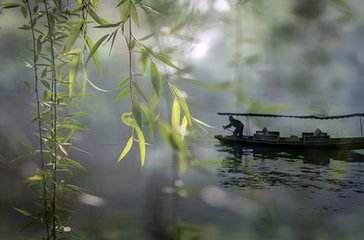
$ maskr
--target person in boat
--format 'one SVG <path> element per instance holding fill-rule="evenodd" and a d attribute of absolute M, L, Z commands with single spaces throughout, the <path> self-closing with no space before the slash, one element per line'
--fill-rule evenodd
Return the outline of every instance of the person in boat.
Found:
<path fill-rule="evenodd" d="M 244 124 L 240 121 L 236 119 L 231 116 L 229 116 L 229 121 L 231 122 L 227 125 L 222 127 L 225 129 L 232 127 L 235 127 L 235 130 L 233 132 L 233 136 L 238 136 L 242 137 L 243 135 Z"/>
<path fill-rule="evenodd" d="M 322 129 L 317 128 L 314 133 L 314 136 L 322 136 L 323 134 L 321 130 Z"/>

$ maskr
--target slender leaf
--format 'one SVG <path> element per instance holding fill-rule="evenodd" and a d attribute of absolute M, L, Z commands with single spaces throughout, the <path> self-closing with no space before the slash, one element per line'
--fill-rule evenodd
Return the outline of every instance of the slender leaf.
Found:
<path fill-rule="evenodd" d="M 18 208 L 14 208 L 15 210 L 24 215 L 28 217 L 32 217 L 33 215 L 33 214 L 25 210 Z"/>
<path fill-rule="evenodd" d="M 120 162 L 127 154 L 130 150 L 133 144 L 133 138 L 135 137 L 131 136 L 128 141 L 126 145 L 123 150 L 118 159 L 118 162 Z"/>
<path fill-rule="evenodd" d="M 87 76 L 87 71 L 85 65 L 82 65 L 83 73 L 83 78 L 81 91 L 82 97 L 84 97 L 86 93 L 87 81 L 88 77 Z"/>
<path fill-rule="evenodd" d="M 161 80 L 159 71 L 155 63 L 153 62 L 151 62 L 150 69 L 150 71 L 152 83 L 154 90 L 158 97 L 160 96 L 160 92 Z"/>
<path fill-rule="evenodd" d="M 110 92 L 113 90 L 106 90 L 101 88 L 97 86 L 91 81 L 88 79 L 87 78 L 87 82 L 90 83 L 91 86 L 97 90 L 104 92 Z"/>
<path fill-rule="evenodd" d="M 115 88 L 118 89 L 122 88 L 125 84 L 129 82 L 130 78 L 130 76 L 127 76 L 127 77 L 123 79 L 123 80 L 119 82 Z"/>
<path fill-rule="evenodd" d="M 98 15 L 98 14 L 91 9 L 90 9 L 89 13 L 91 17 L 95 20 L 95 22 L 101 25 L 105 25 L 110 23 L 105 19 L 99 16 Z"/>
<path fill-rule="evenodd" d="M 13 2 L 0 2 L 0 7 L 3 7 L 5 9 L 13 8 L 21 6 L 20 4 Z"/>
<path fill-rule="evenodd" d="M 96 67 L 98 71 L 100 76 L 102 76 L 102 72 L 100 63 L 99 56 L 97 52 L 98 47 L 100 46 L 103 41 L 107 38 L 109 34 L 107 34 L 100 38 L 93 46 L 93 43 L 91 39 L 87 37 L 86 40 L 89 47 L 91 49 L 89 54 L 86 60 L 86 65 L 90 58 L 92 57 Z"/>
<path fill-rule="evenodd" d="M 171 123 L 172 129 L 177 129 L 179 127 L 180 121 L 180 106 L 177 97 L 175 97 L 172 107 L 171 119 Z"/>
<path fill-rule="evenodd" d="M 133 2 L 131 0 L 130 5 L 130 14 L 133 21 L 138 27 L 140 27 L 139 23 L 139 19 L 137 10 Z"/>
<path fill-rule="evenodd" d="M 142 116 L 141 111 L 139 105 L 139 103 L 134 99 L 132 103 L 132 110 L 133 116 L 139 127 L 140 126 L 141 128 L 142 124 Z"/>
<path fill-rule="evenodd" d="M 121 8 L 120 15 L 120 21 L 125 22 L 129 16 L 130 1 L 127 1 L 122 9 Z"/>
<path fill-rule="evenodd" d="M 137 124 L 135 124 L 135 128 L 137 135 L 139 146 L 140 158 L 141 166 L 143 167 L 145 162 L 146 150 L 146 144 L 145 139 L 143 133 L 140 128 Z"/>
<path fill-rule="evenodd" d="M 71 62 L 69 74 L 69 96 L 72 97 L 73 97 L 75 93 L 76 83 L 76 82 L 78 71 L 80 59 L 80 56 L 78 55 L 76 55 L 72 60 Z"/>
<path fill-rule="evenodd" d="M 135 119 L 131 118 L 132 113 L 130 112 L 125 112 L 127 113 L 123 113 L 121 116 L 121 119 L 124 124 L 130 127 L 134 127 L 134 120 Z"/>
<path fill-rule="evenodd" d="M 72 47 L 79 36 L 80 34 L 82 24 L 80 23 L 78 24 L 76 24 L 72 27 L 69 35 L 67 41 L 65 48 L 65 51 L 69 51 Z"/>
<path fill-rule="evenodd" d="M 117 95 L 118 96 L 114 99 L 117 101 L 121 101 L 125 98 L 130 95 L 130 88 L 128 87 L 124 89 Z"/>
<path fill-rule="evenodd" d="M 175 86 L 171 84 L 169 84 L 172 90 L 177 98 L 180 105 L 183 111 L 186 116 L 188 124 L 188 126 L 192 127 L 192 122 L 191 117 L 187 103 L 185 99 L 185 98 L 180 90 Z"/>
<path fill-rule="evenodd" d="M 122 22 L 117 22 L 119 23 L 110 24 L 112 23 L 106 24 L 95 26 L 95 28 L 108 28 L 119 27 Z"/>
<path fill-rule="evenodd" d="M 142 46 L 141 48 L 141 60 L 143 68 L 143 74 L 145 74 L 148 63 L 148 53 Z"/>
<path fill-rule="evenodd" d="M 152 34 L 149 34 L 145 36 L 138 40 L 140 41 L 144 41 L 149 39 L 155 35 L 155 33 L 150 33 Z"/>
<path fill-rule="evenodd" d="M 27 9 L 23 4 L 20 9 L 22 14 L 24 18 L 27 18 L 28 13 Z"/>

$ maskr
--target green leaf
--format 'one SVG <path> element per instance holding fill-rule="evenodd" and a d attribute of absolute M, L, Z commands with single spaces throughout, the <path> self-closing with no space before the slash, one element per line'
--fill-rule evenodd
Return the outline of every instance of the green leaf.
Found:
<path fill-rule="evenodd" d="M 109 24 L 105 24 L 96 26 L 93 28 L 108 28 L 119 27 L 122 22 L 117 22 L 119 23 Z"/>
<path fill-rule="evenodd" d="M 155 34 L 156 33 L 152 33 L 150 34 L 145 36 L 138 40 L 140 41 L 144 41 L 154 36 Z"/>
<path fill-rule="evenodd" d="M 191 117 L 187 103 L 183 95 L 179 89 L 175 86 L 171 84 L 169 84 L 171 88 L 174 93 L 174 94 L 177 98 L 180 105 L 187 119 L 188 125 L 188 126 L 192 127 L 192 122 Z"/>
<path fill-rule="evenodd" d="M 132 113 L 130 112 L 125 112 L 127 113 L 123 113 L 121 116 L 121 119 L 124 124 L 130 127 L 134 127 L 134 121 L 135 123 L 134 119 L 131 118 Z"/>
<path fill-rule="evenodd" d="M 86 60 L 86 64 L 90 59 L 96 52 L 98 48 L 101 44 L 109 35 L 110 34 L 107 34 L 105 35 L 97 41 L 95 45 L 92 46 L 94 47 L 92 47 L 88 56 Z"/>
<path fill-rule="evenodd" d="M 40 54 L 42 50 L 42 35 L 40 35 L 37 40 L 37 53 Z"/>
<path fill-rule="evenodd" d="M 171 119 L 171 123 L 172 129 L 178 129 L 180 122 L 180 105 L 179 105 L 177 97 L 175 97 L 172 107 Z"/>
<path fill-rule="evenodd" d="M 133 136 L 131 136 L 128 141 L 126 145 L 123 150 L 118 159 L 118 162 L 120 162 L 127 154 L 130 150 L 133 144 Z"/>
<path fill-rule="evenodd" d="M 115 88 L 118 89 L 122 88 L 125 84 L 129 82 L 130 78 L 130 76 L 127 76 L 127 77 L 123 79 L 123 80 L 119 82 Z"/>
<path fill-rule="evenodd" d="M 18 208 L 14 208 L 15 210 L 24 215 L 28 217 L 32 217 L 33 215 L 33 214 L 25 210 Z"/>
<path fill-rule="evenodd" d="M 86 168 L 85 168 L 78 162 L 74 160 L 67 158 L 66 160 L 66 164 L 75 168 L 81 170 L 85 172 L 87 172 Z"/>
<path fill-rule="evenodd" d="M 134 99 L 132 103 L 132 110 L 133 116 L 136 121 L 139 127 L 140 126 L 141 128 L 142 124 L 142 116 L 141 111 L 139 105 L 139 103 Z"/>
<path fill-rule="evenodd" d="M 151 62 L 150 69 L 150 71 L 152 83 L 154 90 L 158 97 L 160 96 L 160 92 L 161 80 L 159 71 L 155 63 L 153 62 Z"/>
<path fill-rule="evenodd" d="M 138 84 L 135 82 L 133 82 L 133 89 L 135 89 L 137 94 L 138 94 L 138 96 L 142 97 L 145 102 L 148 102 L 147 98 L 144 93 L 140 88 Z"/>
<path fill-rule="evenodd" d="M 32 88 L 29 82 L 25 81 L 23 82 L 26 87 L 29 91 L 32 91 Z"/>
<path fill-rule="evenodd" d="M 105 25 L 110 23 L 105 19 L 99 16 L 98 15 L 98 14 L 91 9 L 90 9 L 89 13 L 91 17 L 95 20 L 95 22 L 101 25 Z"/>
<path fill-rule="evenodd" d="M 99 91 L 106 92 L 110 92 L 113 90 L 106 90 L 101 88 L 97 86 L 91 81 L 88 79 L 87 78 L 87 82 L 91 84 L 90 85 L 94 88 Z"/>
<path fill-rule="evenodd" d="M 193 117 L 191 117 L 194 122 L 203 130 L 206 132 L 208 131 L 203 127 L 211 128 L 215 128 L 214 127 L 200 120 Z"/>
<path fill-rule="evenodd" d="M 65 47 L 65 51 L 69 51 L 72 47 L 79 36 L 80 34 L 82 24 L 80 23 L 78 24 L 76 24 L 72 27 L 68 37 L 67 42 Z"/>
<path fill-rule="evenodd" d="M 182 121 L 181 128 L 181 136 L 182 134 L 181 138 L 183 142 L 185 134 L 185 133 L 187 129 L 187 120 L 186 116 L 184 116 Z"/>
<path fill-rule="evenodd" d="M 87 71 L 85 65 L 82 65 L 83 73 L 83 78 L 81 91 L 82 97 L 84 97 L 86 93 L 87 81 L 88 77 L 87 76 Z"/>
<path fill-rule="evenodd" d="M 3 7 L 5 9 L 13 8 L 21 6 L 20 4 L 13 2 L 0 2 L 0 7 Z"/>
<path fill-rule="evenodd" d="M 137 124 L 135 124 L 135 128 L 137 135 L 139 146 L 140 158 L 141 166 L 143 167 L 145 162 L 146 150 L 146 144 L 145 139 L 143 133 L 140 128 Z"/>
<path fill-rule="evenodd" d="M 116 30 L 112 33 L 112 40 L 109 52 L 109 56 L 110 55 L 115 41 L 118 31 L 118 29 Z"/>
<path fill-rule="evenodd" d="M 92 40 L 87 35 L 86 40 L 87 44 L 90 49 L 91 49 L 86 61 L 86 65 L 87 63 L 92 56 L 92 58 L 93 60 L 98 72 L 101 77 L 102 75 L 102 68 L 101 68 L 99 55 L 97 51 L 97 49 L 100 45 L 108 36 L 108 34 L 99 39 L 98 41 L 95 45 Z"/>
<path fill-rule="evenodd" d="M 27 18 L 28 12 L 26 7 L 22 5 L 20 9 L 22 14 L 24 18 Z"/>
<path fill-rule="evenodd" d="M 157 59 L 161 61 L 167 65 L 177 70 L 181 70 L 166 56 L 161 54 L 154 54 L 154 55 Z"/>
<path fill-rule="evenodd" d="M 141 48 L 141 60 L 143 68 L 143 74 L 145 74 L 148 63 L 148 53 L 142 46 Z"/>
<path fill-rule="evenodd" d="M 99 3 L 99 0 L 91 0 L 93 6 L 96 11 L 97 11 Z"/>
<path fill-rule="evenodd" d="M 78 55 L 76 55 L 72 60 L 71 62 L 69 74 L 69 96 L 72 97 L 74 96 L 76 87 L 76 83 L 78 71 L 80 59 L 80 56 Z"/>
<path fill-rule="evenodd" d="M 123 8 L 120 11 L 120 20 L 121 22 L 125 22 L 129 16 L 130 1 L 127 1 Z M 118 5 L 119 7 L 119 4 Z"/>
<path fill-rule="evenodd" d="M 130 5 L 130 14 L 133 21 L 138 27 L 140 27 L 139 23 L 139 19 L 137 10 L 135 6 L 131 0 Z"/>
<path fill-rule="evenodd" d="M 128 87 L 124 89 L 116 96 L 115 100 L 117 101 L 121 101 L 125 98 L 130 95 L 130 88 Z"/>

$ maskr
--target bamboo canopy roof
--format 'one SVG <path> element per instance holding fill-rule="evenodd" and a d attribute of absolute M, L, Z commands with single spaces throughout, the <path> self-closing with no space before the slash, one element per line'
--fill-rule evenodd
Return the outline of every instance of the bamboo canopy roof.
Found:
<path fill-rule="evenodd" d="M 287 115 L 273 114 L 253 113 L 235 113 L 221 112 L 216 113 L 219 115 L 237 116 L 256 117 L 263 117 L 282 118 L 289 118 L 308 119 L 315 119 L 322 120 L 339 119 L 348 118 L 359 117 L 364 117 L 364 113 L 356 113 L 341 115 L 324 116 L 312 115 Z"/>

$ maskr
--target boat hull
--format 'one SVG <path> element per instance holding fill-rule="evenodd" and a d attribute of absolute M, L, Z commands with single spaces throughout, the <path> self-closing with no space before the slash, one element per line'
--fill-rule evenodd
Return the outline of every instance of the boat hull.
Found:
<path fill-rule="evenodd" d="M 351 150 L 364 149 L 364 138 L 360 137 L 352 138 L 333 138 L 328 142 L 314 142 L 306 143 L 301 140 L 296 142 L 288 142 L 283 139 L 285 138 L 280 138 L 277 142 L 265 141 L 260 141 L 253 139 L 255 138 L 250 136 L 248 137 L 238 137 L 230 136 L 216 135 L 215 138 L 219 140 L 222 144 L 229 145 L 239 145 L 255 147 L 262 147 L 288 149 L 298 149 L 309 150 L 316 149 L 339 150 Z"/>

